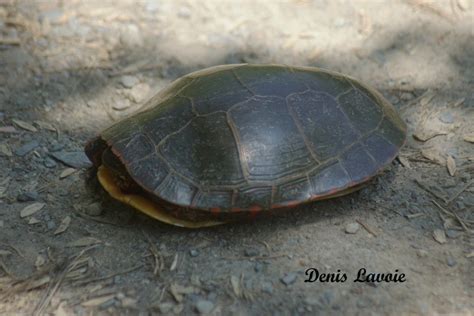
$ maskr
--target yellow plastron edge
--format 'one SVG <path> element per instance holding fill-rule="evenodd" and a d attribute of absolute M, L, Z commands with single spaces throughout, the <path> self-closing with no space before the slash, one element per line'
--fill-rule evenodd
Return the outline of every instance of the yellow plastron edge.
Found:
<path fill-rule="evenodd" d="M 226 222 L 214 221 L 205 221 L 195 222 L 174 217 L 162 209 L 155 203 L 142 196 L 135 194 L 124 194 L 114 182 L 111 174 L 107 168 L 103 166 L 99 166 L 97 174 L 98 179 L 102 186 L 113 198 L 131 206 L 136 209 L 162 222 L 176 226 L 190 228 L 197 228 L 213 226 L 224 224 Z"/>

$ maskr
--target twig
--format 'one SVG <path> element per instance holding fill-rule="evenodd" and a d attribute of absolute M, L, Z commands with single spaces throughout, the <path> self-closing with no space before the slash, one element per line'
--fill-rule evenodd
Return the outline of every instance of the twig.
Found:
<path fill-rule="evenodd" d="M 474 183 L 474 179 L 471 179 L 466 185 L 457 192 L 450 198 L 447 201 L 446 199 L 446 204 L 448 205 L 452 202 L 463 192 L 470 186 Z"/>
<path fill-rule="evenodd" d="M 125 274 L 139 269 L 144 266 L 142 265 L 144 264 L 140 264 L 138 265 L 125 270 L 110 274 L 105 276 L 92 279 L 84 280 L 80 282 L 76 282 L 75 284 L 82 286 L 86 284 L 109 279 L 115 277 L 115 276 Z"/>
<path fill-rule="evenodd" d="M 20 40 L 15 38 L 0 38 L 0 45 L 14 45 L 16 46 L 21 44 Z"/>
<path fill-rule="evenodd" d="M 94 245 L 84 249 L 77 254 L 74 258 L 61 273 L 57 276 L 56 281 L 53 286 L 50 282 L 47 291 L 36 307 L 33 315 L 37 316 L 42 315 L 44 310 L 49 304 L 51 300 L 54 295 L 58 290 L 69 272 L 76 268 L 77 263 L 78 263 L 80 258 L 88 251 L 98 247 L 98 245 Z"/>
<path fill-rule="evenodd" d="M 379 236 L 376 234 L 378 233 L 374 233 L 376 232 L 366 224 L 363 222 L 357 219 L 356 220 L 364 229 L 375 237 Z"/>
<path fill-rule="evenodd" d="M 449 211 L 441 206 L 440 204 L 433 200 L 432 199 L 433 204 L 434 204 L 441 210 L 446 214 L 451 216 L 455 217 L 465 231 L 470 231 L 470 230 L 461 218 L 453 211 Z"/>
<path fill-rule="evenodd" d="M 147 234 L 143 231 L 142 232 L 143 234 L 147 240 L 150 246 L 150 251 L 152 254 L 154 258 L 154 264 L 153 275 L 158 276 L 160 271 L 164 268 L 164 261 L 162 256 L 159 252 L 155 245 Z"/>
<path fill-rule="evenodd" d="M 285 254 L 279 254 L 281 255 L 269 256 L 261 256 L 243 257 L 222 257 L 222 259 L 227 260 L 259 260 L 274 259 L 283 257 L 288 256 Z"/>
<path fill-rule="evenodd" d="M 433 191 L 429 188 L 427 187 L 417 179 L 415 179 L 415 183 L 416 183 L 423 189 L 434 196 L 435 197 L 441 200 L 445 203 L 446 203 L 446 198 L 443 197 L 438 195 L 437 193 Z"/>

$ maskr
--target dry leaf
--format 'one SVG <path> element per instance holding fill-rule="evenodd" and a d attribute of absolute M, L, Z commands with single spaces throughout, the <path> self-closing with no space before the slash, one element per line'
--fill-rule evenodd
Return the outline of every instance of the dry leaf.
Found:
<path fill-rule="evenodd" d="M 429 160 L 437 163 L 441 165 L 445 165 L 446 163 L 446 161 L 436 149 L 430 148 L 425 148 L 427 149 L 422 149 L 421 152 L 422 156 Z"/>
<path fill-rule="evenodd" d="M 31 124 L 27 122 L 20 120 L 16 119 L 12 119 L 12 122 L 19 127 L 25 130 L 27 130 L 33 132 L 37 132 L 38 130 Z"/>
<path fill-rule="evenodd" d="M 36 120 L 35 122 L 34 120 L 34 124 L 36 124 L 40 129 L 44 129 L 55 132 L 56 130 L 56 129 L 51 123 L 43 121 Z"/>
<path fill-rule="evenodd" d="M 92 307 L 101 305 L 106 302 L 114 298 L 115 298 L 115 294 L 111 294 L 103 296 L 94 298 L 87 301 L 81 303 L 82 306 L 87 307 Z"/>
<path fill-rule="evenodd" d="M 413 135 L 414 138 L 420 141 L 425 142 L 437 136 L 444 135 L 445 135 L 448 133 L 446 132 L 431 130 L 427 130 L 423 129 L 415 132 Z"/>
<path fill-rule="evenodd" d="M 67 229 L 69 226 L 71 221 L 71 217 L 70 216 L 66 216 L 61 222 L 61 223 L 54 233 L 54 235 L 57 235 L 62 233 L 67 230 Z"/>
<path fill-rule="evenodd" d="M 34 282 L 29 283 L 26 289 L 26 291 L 28 291 L 42 286 L 48 284 L 51 280 L 52 279 L 48 276 L 45 276 L 41 278 L 33 281 Z"/>
<path fill-rule="evenodd" d="M 233 290 L 235 295 L 239 298 L 241 297 L 242 293 L 242 291 L 240 285 L 240 281 L 238 277 L 233 275 L 231 275 L 230 279 Z"/>
<path fill-rule="evenodd" d="M 7 144 L 0 144 L 0 154 L 3 154 L 5 156 L 12 157 L 13 155 L 12 151 L 11 150 Z"/>
<path fill-rule="evenodd" d="M 32 217 L 31 217 L 28 222 L 29 225 L 31 225 L 35 224 L 40 223 L 40 220 L 36 219 L 38 218 Z"/>
<path fill-rule="evenodd" d="M 5 193 L 7 190 L 8 189 L 11 178 L 10 177 L 6 177 L 5 179 L 0 182 L 0 198 L 4 197 Z"/>
<path fill-rule="evenodd" d="M 5 256 L 10 255 L 13 253 L 7 250 L 1 250 L 0 248 L 0 256 Z"/>
<path fill-rule="evenodd" d="M 444 230 L 439 229 L 435 229 L 433 232 L 433 236 L 434 240 L 441 244 L 447 243 L 446 242 L 446 236 Z"/>
<path fill-rule="evenodd" d="M 35 262 L 35 266 L 37 269 L 44 265 L 46 262 L 46 258 L 43 256 L 42 255 L 38 255 Z"/>
<path fill-rule="evenodd" d="M 65 307 L 66 303 L 65 301 L 64 301 L 60 303 L 57 308 L 54 312 L 54 316 L 67 316 L 71 314 L 67 312 L 64 307 Z"/>
<path fill-rule="evenodd" d="M 1 126 L 0 129 L 0 133 L 16 133 L 17 131 L 14 126 Z"/>
<path fill-rule="evenodd" d="M 178 254 L 175 254 L 173 261 L 170 267 L 170 271 L 174 271 L 176 269 L 178 261 Z"/>
<path fill-rule="evenodd" d="M 463 140 L 464 138 L 464 141 L 472 143 L 474 143 L 474 134 L 468 134 L 464 135 Z"/>
<path fill-rule="evenodd" d="M 20 213 L 20 217 L 23 218 L 29 216 L 30 216 L 40 210 L 45 206 L 45 203 L 35 202 L 37 203 L 33 203 L 27 206 L 23 209 L 22 209 Z"/>
<path fill-rule="evenodd" d="M 67 244 L 67 247 L 83 247 L 92 245 L 96 244 L 101 243 L 101 241 L 95 238 L 91 237 L 84 237 L 72 242 L 71 242 Z"/>
<path fill-rule="evenodd" d="M 405 167 L 409 169 L 411 168 L 411 166 L 409 162 L 409 160 L 404 157 L 399 156 L 398 158 L 401 164 Z"/>
<path fill-rule="evenodd" d="M 59 179 L 62 179 L 69 176 L 75 172 L 76 172 L 76 169 L 72 168 L 68 168 L 64 169 L 61 173 L 59 177 L 61 178 Z"/>
<path fill-rule="evenodd" d="M 450 175 L 450 176 L 454 176 L 456 172 L 456 164 L 454 158 L 452 156 L 448 155 L 447 157 L 446 164 L 448 171 Z"/>

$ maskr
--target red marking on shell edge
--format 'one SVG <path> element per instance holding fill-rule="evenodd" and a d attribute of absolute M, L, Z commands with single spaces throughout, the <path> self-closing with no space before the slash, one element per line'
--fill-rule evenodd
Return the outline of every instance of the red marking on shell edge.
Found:
<path fill-rule="evenodd" d="M 233 207 L 232 207 L 230 211 L 233 212 L 237 213 L 242 211 L 242 209 L 241 208 Z"/>
<path fill-rule="evenodd" d="M 214 215 L 218 215 L 221 211 L 222 210 L 218 207 L 214 207 L 210 209 L 210 212 Z"/>
<path fill-rule="evenodd" d="M 261 211 L 262 211 L 263 208 L 261 206 L 257 205 L 253 205 L 249 207 L 249 211 L 250 211 L 249 215 L 250 217 L 254 217 Z"/>

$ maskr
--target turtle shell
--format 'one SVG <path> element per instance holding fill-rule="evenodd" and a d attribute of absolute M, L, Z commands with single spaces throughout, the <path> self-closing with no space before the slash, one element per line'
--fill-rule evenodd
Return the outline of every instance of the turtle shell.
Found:
<path fill-rule="evenodd" d="M 96 164 L 100 164 L 94 157 L 108 147 L 119 158 L 129 176 L 148 194 L 169 204 L 221 215 L 250 212 L 292 206 L 308 201 L 327 198 L 350 192 L 375 175 L 395 158 L 406 137 L 406 126 L 389 102 L 373 89 L 347 76 L 313 67 L 291 67 L 280 65 L 256 65 L 240 64 L 213 67 L 189 74 L 175 81 L 167 88 L 149 100 L 139 112 L 109 127 L 87 146 L 86 152 Z"/>

